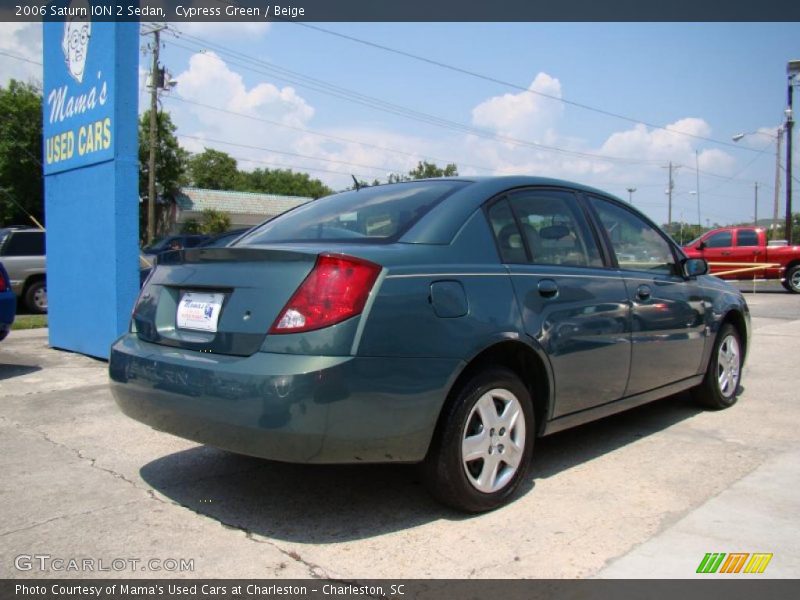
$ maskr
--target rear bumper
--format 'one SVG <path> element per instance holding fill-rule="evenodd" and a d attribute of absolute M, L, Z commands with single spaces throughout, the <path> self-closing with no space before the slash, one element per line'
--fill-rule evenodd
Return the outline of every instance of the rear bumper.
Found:
<path fill-rule="evenodd" d="M 415 359 L 309 356 L 258 352 L 248 357 L 224 356 L 177 349 L 140 341 L 134 334 L 126 334 L 112 346 L 109 367 L 113 395 L 124 414 L 160 430 L 230 451 L 274 460 L 305 463 L 416 462 L 424 458 L 449 386 L 462 365 L 457 359 Z"/>

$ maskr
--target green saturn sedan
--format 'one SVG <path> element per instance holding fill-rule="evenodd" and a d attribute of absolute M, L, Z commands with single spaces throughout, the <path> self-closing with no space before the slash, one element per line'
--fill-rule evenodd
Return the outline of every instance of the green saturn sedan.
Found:
<path fill-rule="evenodd" d="M 716 410 L 735 404 L 750 331 L 749 309 L 740 292 L 708 273 L 703 259 L 688 259 L 666 234 L 630 205 L 599 190 L 558 180 L 518 176 L 488 178 L 457 177 L 365 187 L 309 202 L 259 226 L 226 247 L 193 248 L 162 254 L 136 302 L 129 331 L 113 344 L 109 363 L 113 394 L 124 413 L 159 430 L 238 453 L 293 463 L 420 463 L 431 494 L 448 505 L 471 513 L 492 509 L 508 501 L 525 478 L 536 438 L 685 390 Z"/>

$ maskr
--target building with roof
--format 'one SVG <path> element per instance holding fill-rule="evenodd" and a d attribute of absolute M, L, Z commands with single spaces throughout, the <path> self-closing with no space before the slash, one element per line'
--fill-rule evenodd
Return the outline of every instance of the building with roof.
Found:
<path fill-rule="evenodd" d="M 188 220 L 201 220 L 203 210 L 212 209 L 225 213 L 231 218 L 231 229 L 251 227 L 295 207 L 311 201 L 311 197 L 285 196 L 271 194 L 214 190 L 186 187 L 175 197 L 175 213 L 172 220 L 174 230 L 180 230 Z"/>

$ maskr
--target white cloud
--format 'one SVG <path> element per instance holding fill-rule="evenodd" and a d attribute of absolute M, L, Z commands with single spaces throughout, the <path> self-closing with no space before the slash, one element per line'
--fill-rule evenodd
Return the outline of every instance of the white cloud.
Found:
<path fill-rule="evenodd" d="M 178 86 L 175 93 L 181 97 L 253 116 L 279 121 L 288 125 L 300 126 L 310 120 L 314 113 L 313 108 L 291 87 L 280 88 L 270 83 L 261 82 L 248 89 L 241 75 L 231 70 L 223 60 L 213 52 L 205 52 L 193 55 L 190 60 L 188 70 L 176 76 Z M 190 109 L 207 125 L 218 129 L 224 116 L 215 111 L 194 107 Z"/>
<path fill-rule="evenodd" d="M 647 160 L 687 160 L 688 155 L 693 154 L 697 140 L 677 132 L 694 136 L 709 137 L 711 130 L 710 126 L 702 119 L 694 118 L 685 118 L 668 125 L 663 129 L 653 129 L 641 124 L 637 124 L 631 129 L 612 134 L 601 147 L 601 151 L 606 155 L 628 157 Z"/>
<path fill-rule="evenodd" d="M 37 23 L 10 23 L 0 23 L 0 50 L 32 62 L 8 56 L 0 55 L 0 72 L 3 76 L 0 80 L 0 85 L 5 85 L 8 80 L 15 79 L 24 81 L 42 83 L 42 66 L 34 63 L 42 63 L 42 25 Z"/>
<path fill-rule="evenodd" d="M 726 175 L 733 174 L 736 163 L 735 159 L 727 153 L 718 149 L 707 149 L 699 152 L 699 169 L 703 172 Z"/>
<path fill-rule="evenodd" d="M 541 138 L 551 136 L 564 110 L 563 102 L 531 92 L 520 92 L 516 94 L 510 93 L 490 98 L 475 107 L 472 111 L 472 120 L 474 125 L 494 131 L 502 135 L 517 138 Z M 539 92 L 555 98 L 561 98 L 561 82 L 541 71 L 534 79 L 528 89 L 534 92 Z"/>
<path fill-rule="evenodd" d="M 463 175 L 526 174 L 578 181 L 626 197 L 626 187 L 638 188 L 634 201 L 661 222 L 666 209 L 665 189 L 667 174 L 663 167 L 670 161 L 685 166 L 676 172 L 675 211 L 686 207 L 688 189 L 694 189 L 696 150 L 701 171 L 726 176 L 735 174 L 738 162 L 727 152 L 691 136 L 712 137 L 711 125 L 703 119 L 692 116 L 674 121 L 664 130 L 634 124 L 594 143 L 564 134 L 560 125 L 565 113 L 564 104 L 526 92 L 490 97 L 476 104 L 472 111 L 473 125 L 507 136 L 565 149 L 567 153 L 488 139 L 470 134 L 435 131 L 420 135 L 394 131 L 384 126 L 345 125 L 325 130 L 313 124 L 316 109 L 292 87 L 280 87 L 269 81 L 247 81 L 212 51 L 192 55 L 187 70 L 177 76 L 180 83 L 173 94 L 194 101 L 297 128 L 293 129 L 182 103 L 166 101 L 180 132 L 202 139 L 181 138 L 181 143 L 191 151 L 202 151 L 204 146 L 214 147 L 236 157 L 243 169 L 290 167 L 310 174 L 337 190 L 350 185 L 350 173 L 368 181 L 386 179 L 389 173 L 405 173 L 427 157 L 440 164 L 455 162 Z M 563 89 L 558 79 L 540 72 L 529 87 L 560 98 Z M 365 142 L 369 145 L 326 138 L 301 131 L 308 127 L 331 135 Z M 260 148 L 243 148 L 205 140 L 217 139 Z M 317 160 L 283 154 L 262 148 L 268 148 L 327 160 Z M 711 185 L 711 179 L 702 174 L 704 189 Z M 410 156 L 377 147 L 405 150 Z"/>

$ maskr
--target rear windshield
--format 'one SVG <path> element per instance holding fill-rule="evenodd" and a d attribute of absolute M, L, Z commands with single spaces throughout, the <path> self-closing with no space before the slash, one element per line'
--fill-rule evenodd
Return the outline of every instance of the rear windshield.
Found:
<path fill-rule="evenodd" d="M 276 217 L 260 226 L 234 245 L 253 245 L 284 242 L 302 242 L 324 240 L 330 242 L 391 242 L 396 240 L 442 199 L 468 184 L 469 182 L 447 180 L 410 182 L 363 188 L 358 191 L 349 191 L 307 203 Z"/>

